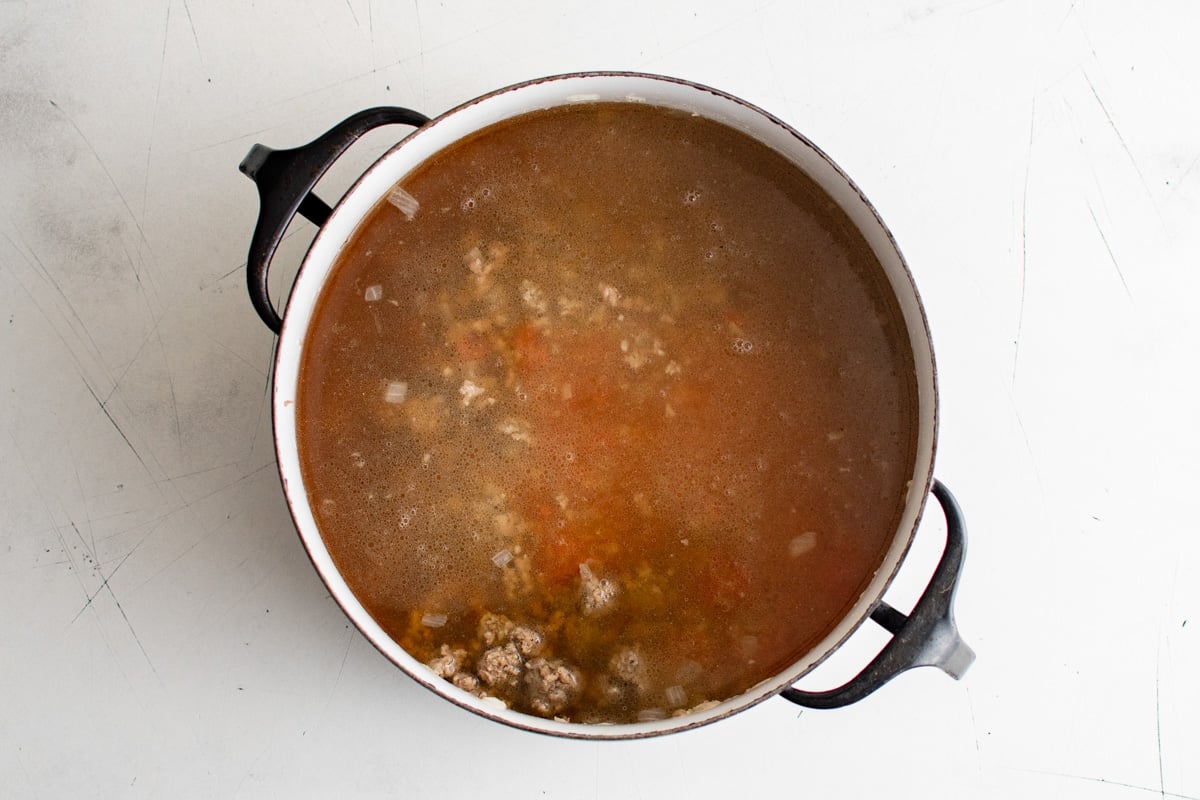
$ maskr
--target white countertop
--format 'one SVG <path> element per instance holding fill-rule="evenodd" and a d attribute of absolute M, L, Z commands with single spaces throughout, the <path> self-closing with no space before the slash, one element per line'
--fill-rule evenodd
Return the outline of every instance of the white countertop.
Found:
<path fill-rule="evenodd" d="M 1048 2 L 642 3 L 132 0 L 124 3 L 0 0 L 0 666 L 0 798 L 465 797 L 748 797 L 779 791 L 810 797 L 1200 797 L 1200 528 L 1197 524 L 1200 242 L 1200 7 L 1192 3 Z M 979 659 L 961 683 L 928 668 L 904 674 L 866 701 L 836 712 L 803 711 L 777 698 L 698 731 L 638 742 L 573 742 L 515 731 L 461 710 L 420 687 L 371 648 L 327 596 L 293 530 L 275 469 L 267 391 L 273 339 L 246 299 L 244 261 L 257 210 L 256 190 L 235 168 L 253 143 L 294 147 L 362 107 L 392 103 L 435 114 L 492 89 L 542 74 L 624 68 L 686 77 L 746 97 L 806 133 L 849 173 L 881 212 L 907 257 L 927 308 L 938 358 L 942 409 L 937 475 L 955 491 L 968 517 L 968 559 L 956 605 L 959 625 Z M 325 180 L 335 197 L 397 134 L 373 133 Z M 314 229 L 304 224 L 281 252 L 272 278 L 278 297 Z M 900 605 L 922 562 L 919 552 L 892 599 Z M 937 549 L 938 521 L 931 513 L 921 533 Z"/>

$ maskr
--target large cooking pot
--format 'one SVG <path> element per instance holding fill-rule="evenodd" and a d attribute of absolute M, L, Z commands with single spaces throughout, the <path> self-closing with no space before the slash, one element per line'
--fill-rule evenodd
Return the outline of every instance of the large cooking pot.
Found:
<path fill-rule="evenodd" d="M 819 148 L 777 118 L 734 96 L 686 81 L 644 74 L 589 73 L 548 77 L 503 89 L 464 104 L 432 120 L 402 108 L 375 108 L 354 115 L 308 145 L 290 150 L 274 150 L 255 144 L 239 168 L 258 185 L 261 207 L 248 258 L 248 287 L 254 307 L 270 329 L 279 334 L 275 355 L 272 405 L 278 465 L 291 514 L 307 552 L 330 593 L 355 625 L 386 657 L 420 683 L 457 704 L 489 718 L 524 729 L 578 738 L 629 738 L 657 735 L 710 723 L 778 694 L 804 707 L 831 708 L 858 701 L 904 670 L 921 665 L 936 666 L 958 679 L 975 658 L 971 650 L 960 638 L 953 622 L 952 599 L 964 552 L 963 516 L 949 491 L 932 477 L 938 417 L 935 364 L 926 320 L 912 277 L 892 236 L 858 188 Z M 714 707 L 671 718 L 619 725 L 592 725 L 537 718 L 499 706 L 461 690 L 437 676 L 398 645 L 365 610 L 335 566 L 315 522 L 297 455 L 296 396 L 300 362 L 317 300 L 341 251 L 365 216 L 400 179 L 447 146 L 487 126 L 522 113 L 563 104 L 600 100 L 655 104 L 696 113 L 748 133 L 786 157 L 827 192 L 856 225 L 880 261 L 901 310 L 915 362 L 918 393 L 918 445 L 902 517 L 880 568 L 844 617 L 818 645 L 777 675 Z M 945 514 L 948 532 L 944 554 L 920 600 L 907 616 L 881 600 L 910 547 L 928 495 L 931 491 Z M 328 167 L 363 133 L 387 123 L 418 127 L 368 169 L 332 210 L 311 191 Z M 858 676 L 834 691 L 804 692 L 790 687 L 829 655 L 869 618 L 892 633 L 892 639 Z M 297 212 L 321 227 L 303 261 L 281 319 L 267 295 L 267 270 L 285 229 Z"/>

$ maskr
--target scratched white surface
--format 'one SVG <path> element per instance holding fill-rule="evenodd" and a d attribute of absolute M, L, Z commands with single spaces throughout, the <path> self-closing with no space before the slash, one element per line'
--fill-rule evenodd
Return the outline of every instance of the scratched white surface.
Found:
<path fill-rule="evenodd" d="M 102 3 L 0 0 L 0 798 L 468 797 L 710 797 L 784 791 L 810 797 L 1200 797 L 1200 571 L 1198 386 L 1200 262 L 1200 7 L 1192 2 L 909 0 L 895 3 L 467 2 L 132 0 Z M 877 206 L 906 253 L 927 306 L 939 362 L 943 414 L 937 474 L 955 490 L 969 518 L 969 555 L 957 615 L 980 660 L 961 684 L 926 669 L 906 674 L 855 708 L 803 713 L 778 698 L 700 731 L 637 743 L 581 743 L 523 734 L 475 717 L 415 686 L 350 629 L 312 570 L 292 530 L 275 471 L 266 393 L 273 340 L 245 298 L 243 266 L 258 197 L 235 167 L 253 142 L 292 147 L 362 107 L 391 103 L 436 113 L 498 86 L 541 75 L 592 68 L 645 69 L 707 82 L 764 106 L 812 137 L 851 174 Z M 327 182 L 333 195 L 397 134 L 373 135 Z M 312 228 L 302 225 L 280 258 L 297 264 Z"/>

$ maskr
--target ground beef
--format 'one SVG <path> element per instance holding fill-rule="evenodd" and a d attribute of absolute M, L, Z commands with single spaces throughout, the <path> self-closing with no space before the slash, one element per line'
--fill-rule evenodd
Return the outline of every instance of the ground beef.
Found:
<path fill-rule="evenodd" d="M 449 679 L 457 673 L 466 658 L 465 650 L 453 650 L 447 645 L 443 644 L 440 649 L 439 654 L 425 664 L 440 678 Z"/>
<path fill-rule="evenodd" d="M 479 680 L 475 676 L 465 672 L 458 672 L 453 676 L 452 681 L 455 686 L 465 691 L 474 693 L 479 687 Z"/>
<path fill-rule="evenodd" d="M 491 648 L 481 655 L 476 666 L 476 675 L 489 687 L 499 690 L 515 688 L 518 684 L 524 663 L 522 657 L 515 644 L 510 643 Z"/>
<path fill-rule="evenodd" d="M 527 658 L 536 655 L 542 648 L 542 635 L 533 629 L 525 626 L 517 626 L 512 628 L 509 637 L 511 641 L 522 655 Z"/>
<path fill-rule="evenodd" d="M 576 672 L 562 661 L 557 659 L 548 660 L 540 657 L 532 660 L 528 663 L 524 679 L 530 706 L 536 713 L 549 716 L 558 713 L 575 701 L 580 691 L 580 680 Z"/>
<path fill-rule="evenodd" d="M 580 602 L 582 611 L 586 615 L 593 615 L 601 612 L 612 606 L 617 594 L 617 585 L 611 580 L 597 576 L 587 564 L 580 564 Z"/>
<path fill-rule="evenodd" d="M 622 647 L 611 657 L 609 664 L 609 669 L 616 680 L 630 686 L 639 694 L 645 692 L 649 686 L 649 680 L 645 663 L 639 651 L 630 647 Z"/>
<path fill-rule="evenodd" d="M 508 640 L 514 624 L 510 619 L 503 615 L 487 612 L 481 616 L 478 626 L 478 634 L 480 639 L 485 647 L 491 647 L 502 644 Z"/>

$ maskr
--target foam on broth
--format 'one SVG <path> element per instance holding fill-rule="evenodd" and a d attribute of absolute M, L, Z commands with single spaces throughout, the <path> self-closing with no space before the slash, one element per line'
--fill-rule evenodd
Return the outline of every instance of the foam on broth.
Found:
<path fill-rule="evenodd" d="M 492 126 L 447 149 L 409 175 L 369 214 L 342 254 L 318 302 L 302 358 L 297 410 L 300 462 L 320 532 L 345 580 L 378 623 L 410 653 L 467 691 L 494 696 L 524 712 L 585 722 L 624 722 L 681 713 L 740 693 L 795 661 L 829 632 L 864 589 L 896 532 L 916 448 L 916 381 L 903 320 L 878 261 L 834 202 L 779 155 L 735 130 L 685 113 L 644 105 L 595 103 L 538 111 Z"/>

